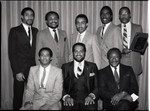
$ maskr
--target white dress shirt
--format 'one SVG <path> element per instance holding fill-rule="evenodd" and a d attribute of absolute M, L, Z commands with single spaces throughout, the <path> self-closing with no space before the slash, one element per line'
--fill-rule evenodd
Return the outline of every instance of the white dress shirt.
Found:
<path fill-rule="evenodd" d="M 111 22 L 110 22 L 106 24 L 105 25 L 104 31 L 102 30 L 101 29 L 101 33 L 102 35 L 102 31 L 103 31 L 103 35 L 104 35 L 107 29 Z M 104 27 L 104 24 L 103 25 Z"/>

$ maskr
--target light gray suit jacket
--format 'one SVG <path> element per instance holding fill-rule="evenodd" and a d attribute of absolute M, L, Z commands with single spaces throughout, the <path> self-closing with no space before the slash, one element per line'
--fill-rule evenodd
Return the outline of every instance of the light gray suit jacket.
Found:
<path fill-rule="evenodd" d="M 127 65 L 132 66 L 133 69 L 135 74 L 137 74 L 134 76 L 138 77 L 137 76 L 142 73 L 142 69 L 141 58 L 141 54 L 133 51 L 132 50 L 129 54 L 125 55 L 123 54 L 122 56 L 121 63 Z M 131 37 L 130 44 L 131 44 L 133 40 L 136 33 L 138 32 L 142 32 L 142 28 L 141 25 L 139 25 L 131 23 Z M 121 24 L 117 25 L 121 28 Z M 128 61 L 129 58 L 131 61 L 131 63 L 129 62 Z"/>
<path fill-rule="evenodd" d="M 111 22 L 107 29 L 102 38 L 101 39 L 101 34 L 102 26 L 101 26 L 97 29 L 97 33 L 96 34 L 98 38 L 100 43 L 101 57 L 101 69 L 109 65 L 107 57 L 107 54 L 108 50 L 114 47 L 119 48 L 121 51 L 122 49 L 122 42 L 120 28 L 115 25 L 112 23 Z"/>
<path fill-rule="evenodd" d="M 40 107 L 46 103 L 46 104 L 53 105 L 59 103 L 62 96 L 63 82 L 62 71 L 61 69 L 51 65 L 50 74 L 49 72 L 48 79 L 46 85 L 46 89 L 42 89 L 40 88 L 39 79 L 39 67 L 41 66 L 37 65 L 39 66 L 34 66 L 30 68 L 30 71 L 27 84 L 27 89 L 26 89 L 24 94 L 25 94 L 24 102 L 30 101 L 33 102 L 33 109 L 37 109 L 36 110 L 40 108 Z"/>
<path fill-rule="evenodd" d="M 53 38 L 49 30 L 49 28 L 45 28 L 47 29 L 42 30 L 37 33 L 36 48 L 36 54 L 35 56 L 36 64 L 40 64 L 39 62 L 39 58 L 38 54 L 40 49 L 43 47 L 48 47 L 52 50 L 53 54 L 53 59 L 51 63 L 53 65 L 57 67 L 61 68 L 62 64 L 66 63 L 67 62 L 68 62 L 69 53 L 69 49 L 67 35 L 65 31 L 58 29 L 59 36 L 59 40 L 57 44 L 56 42 Z"/>
<path fill-rule="evenodd" d="M 86 47 L 86 51 L 85 60 L 96 63 L 96 64 L 98 68 L 99 70 L 101 66 L 100 62 L 101 60 L 101 59 L 100 55 L 101 57 L 100 47 L 97 36 L 87 31 L 86 31 L 85 35 L 83 39 L 82 43 L 84 43 Z M 70 38 L 71 38 L 71 40 L 70 45 L 71 43 L 70 53 L 69 60 L 72 61 L 73 61 L 72 51 L 72 47 L 76 42 L 77 37 L 78 33 L 77 32 L 73 34 L 72 34 Z"/>

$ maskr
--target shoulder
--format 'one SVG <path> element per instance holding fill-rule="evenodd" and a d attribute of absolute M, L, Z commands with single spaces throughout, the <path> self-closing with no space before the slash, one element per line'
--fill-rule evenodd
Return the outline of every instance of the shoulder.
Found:
<path fill-rule="evenodd" d="M 62 66 L 62 68 L 67 68 L 73 65 L 73 61 L 70 62 L 66 63 L 65 62 Z"/>
<path fill-rule="evenodd" d="M 23 26 L 21 25 L 17 25 L 19 26 L 12 27 L 10 30 L 13 31 L 18 30 Z"/>
<path fill-rule="evenodd" d="M 61 35 L 66 36 L 66 31 L 64 30 L 58 29 L 58 31 Z"/>
<path fill-rule="evenodd" d="M 85 61 L 85 65 L 86 64 L 92 67 L 97 67 L 96 63 L 93 62 Z"/>
<path fill-rule="evenodd" d="M 32 26 L 33 30 L 38 31 L 38 28 L 34 27 L 33 28 Z"/>

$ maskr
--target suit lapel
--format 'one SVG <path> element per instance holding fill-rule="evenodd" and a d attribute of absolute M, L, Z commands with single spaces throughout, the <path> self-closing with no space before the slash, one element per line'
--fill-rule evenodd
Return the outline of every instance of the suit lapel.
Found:
<path fill-rule="evenodd" d="M 40 69 L 40 65 L 38 65 L 36 70 L 35 73 L 35 82 L 36 88 L 39 88 L 40 86 L 39 79 Z"/>
<path fill-rule="evenodd" d="M 134 36 L 135 32 L 135 28 L 133 23 L 131 23 L 131 36 L 130 45 L 132 43 Z"/>
<path fill-rule="evenodd" d="M 87 41 L 90 40 L 89 37 L 89 32 L 87 30 L 82 41 L 85 45 Z"/>
<path fill-rule="evenodd" d="M 84 73 L 86 78 L 88 91 L 90 91 L 89 80 L 90 69 L 88 64 L 85 60 L 84 69 Z"/>
<path fill-rule="evenodd" d="M 68 83 L 69 87 L 69 91 L 68 89 L 69 93 L 71 88 L 73 83 L 72 84 L 73 80 L 74 75 L 75 77 L 74 70 L 74 62 L 72 61 L 69 66 L 70 66 L 69 69 L 69 73 L 68 73 L 70 78 L 69 81 L 69 85 Z"/>

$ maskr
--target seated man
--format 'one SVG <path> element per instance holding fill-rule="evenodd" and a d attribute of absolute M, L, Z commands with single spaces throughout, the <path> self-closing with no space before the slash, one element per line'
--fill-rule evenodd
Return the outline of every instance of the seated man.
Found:
<path fill-rule="evenodd" d="M 120 64 L 121 54 L 120 50 L 116 48 L 111 48 L 107 53 L 107 58 L 109 62 L 109 65 L 99 71 L 98 80 L 98 84 L 99 92 L 100 96 L 103 101 L 103 107 L 104 109 L 113 110 L 133 110 L 137 107 L 138 101 L 137 103 L 138 95 L 138 85 L 136 80 L 135 75 L 131 66 L 126 66 L 122 64 Z"/>
<path fill-rule="evenodd" d="M 83 60 L 85 59 L 86 49 L 85 45 L 82 43 L 75 43 L 72 48 L 73 56 L 74 61 L 72 61 L 68 63 L 63 64 L 62 69 L 64 81 L 63 88 L 63 102 L 62 109 L 65 110 L 96 110 L 97 108 L 97 95 L 98 91 L 97 84 L 97 79 L 98 69 L 95 63 L 93 63 Z"/>
<path fill-rule="evenodd" d="M 62 76 L 62 70 L 52 65 L 51 64 L 52 56 L 53 54 L 50 48 L 45 47 L 41 49 L 40 48 L 39 54 L 40 60 L 39 58 L 40 64 L 41 65 L 31 67 L 27 84 L 27 88 L 25 91 L 25 95 L 23 107 L 20 109 L 27 110 L 60 110 L 60 100 L 62 96 L 63 79 Z"/>

